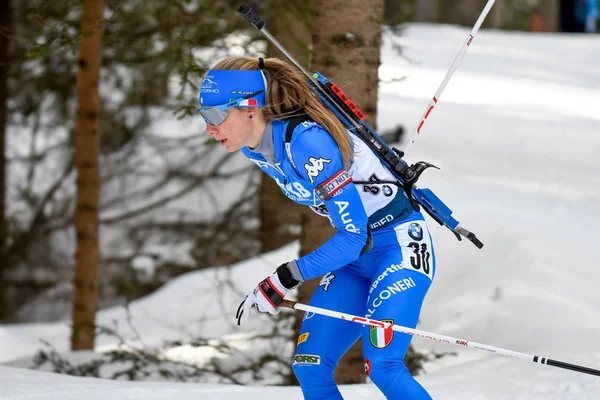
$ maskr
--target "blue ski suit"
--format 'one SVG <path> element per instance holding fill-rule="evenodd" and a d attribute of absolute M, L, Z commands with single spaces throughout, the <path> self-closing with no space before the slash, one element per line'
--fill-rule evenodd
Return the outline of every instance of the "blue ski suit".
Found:
<path fill-rule="evenodd" d="M 338 232 L 319 248 L 294 261 L 304 280 L 323 276 L 310 301 L 311 305 L 410 327 L 416 327 L 422 304 L 435 274 L 435 257 L 430 234 L 422 214 L 414 211 L 402 188 L 390 182 L 396 180 L 370 149 L 358 138 L 351 134 L 354 146 L 354 159 L 346 171 L 338 145 L 326 130 L 313 121 L 305 121 L 295 127 L 290 141 L 286 147 L 286 128 L 289 120 L 268 122 L 261 144 L 255 149 L 243 148 L 241 152 L 277 182 L 284 194 L 295 202 L 309 206 L 316 212 L 328 218 Z M 365 372 L 388 399 L 431 399 L 429 395 L 410 374 L 403 361 L 411 339 L 409 335 L 306 312 L 291 365 L 306 399 L 343 399 L 334 381 L 334 369 L 342 356 L 362 335 Z M 322 196 L 323 190 L 331 196 Z"/>

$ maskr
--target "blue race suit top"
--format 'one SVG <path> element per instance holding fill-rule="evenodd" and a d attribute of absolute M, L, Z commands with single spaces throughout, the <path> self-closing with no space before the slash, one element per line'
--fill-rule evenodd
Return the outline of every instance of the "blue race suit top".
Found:
<path fill-rule="evenodd" d="M 322 126 L 311 120 L 302 122 L 294 128 L 292 138 L 286 151 L 286 130 L 289 120 L 277 120 L 268 122 L 261 142 L 254 150 L 244 146 L 242 153 L 255 163 L 276 182 L 286 196 L 298 203 L 309 206 L 317 213 L 329 218 L 337 233 L 319 248 L 307 255 L 296 260 L 297 267 L 304 280 L 315 278 L 359 259 L 371 232 L 398 223 L 412 214 L 414 210 L 402 188 L 389 182 L 397 180 L 360 138 L 350 134 L 354 148 L 354 155 L 349 170 L 344 169 L 341 152 L 333 138 Z M 335 187 L 333 196 L 323 201 L 317 186 L 326 186 Z"/>

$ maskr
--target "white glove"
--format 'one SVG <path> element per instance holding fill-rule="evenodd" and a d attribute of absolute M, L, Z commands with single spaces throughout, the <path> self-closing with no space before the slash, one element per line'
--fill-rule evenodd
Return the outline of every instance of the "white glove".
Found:
<path fill-rule="evenodd" d="M 264 280 L 260 282 L 256 288 L 250 293 L 240 305 L 236 314 L 236 318 L 238 319 L 238 324 L 239 326 L 242 315 L 245 322 L 249 319 L 250 310 L 254 305 L 261 312 L 267 312 L 273 315 L 277 315 L 280 311 L 277 307 L 278 305 L 285 296 L 288 290 L 282 285 L 276 272 Z"/>
<path fill-rule="evenodd" d="M 247 322 L 252 307 L 255 305 L 259 312 L 267 312 L 273 315 L 279 314 L 280 310 L 278 306 L 290 289 L 293 289 L 300 285 L 301 282 L 293 279 L 290 274 L 287 263 L 280 266 L 277 271 L 259 283 L 257 287 L 250 293 L 240 305 L 236 313 L 236 317 L 240 326 L 242 316 Z M 280 278 L 280 273 L 284 278 L 288 278 L 289 288 L 283 285 Z"/>

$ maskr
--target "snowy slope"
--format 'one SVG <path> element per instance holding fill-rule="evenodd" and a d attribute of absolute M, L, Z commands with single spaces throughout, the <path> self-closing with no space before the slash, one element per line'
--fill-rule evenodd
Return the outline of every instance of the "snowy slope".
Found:
<path fill-rule="evenodd" d="M 410 162 L 427 159 L 443 169 L 424 173 L 419 186 L 432 188 L 455 212 L 455 217 L 486 244 L 481 251 L 468 242 L 459 242 L 445 229 L 432 225 L 438 263 L 437 276 L 424 305 L 419 329 L 600 369 L 600 270 L 597 266 L 595 247 L 600 234 L 600 73 L 600 41 L 597 36 L 540 34 L 485 31 L 479 33 L 407 158 Z M 248 327 L 236 328 L 232 316 L 244 293 L 282 262 L 297 257 L 298 246 L 296 242 L 277 251 L 222 269 L 197 272 L 177 278 L 154 294 L 131 304 L 130 314 L 146 345 L 156 345 L 167 339 L 232 335 L 243 343 L 243 335 L 268 327 L 269 316 L 254 316 Z M 600 378 L 514 360 L 416 338 L 413 342 L 420 350 L 459 353 L 428 364 L 426 374 L 418 377 L 436 399 L 600 399 Z M 416 124 L 469 31 L 452 26 L 410 25 L 402 38 L 385 33 L 380 74 L 383 80 L 406 77 L 401 82 L 381 83 L 378 126 L 383 130 L 401 123 L 410 131 Z M 203 399 L 266 398 L 302 399 L 298 388 L 268 388 L 216 385 L 116 382 L 49 375 L 40 372 L 0 367 L 0 399 L 54 398 L 99 400 L 120 398 Z M 68 350 L 69 334 L 68 322 L 48 324 L 0 325 L 0 363 L 34 355 L 41 336 L 62 351 Z M 343 387 L 347 399 L 383 398 L 371 384 Z M 127 332 L 127 315 L 123 309 L 107 309 L 98 314 L 99 324 L 116 322 Z M 100 339 L 98 351 L 114 344 L 114 340 Z M 403 56 L 394 52 L 391 41 L 403 45 Z M 223 299 L 216 301 L 217 288 L 223 288 Z"/>
<path fill-rule="evenodd" d="M 600 345 L 594 344 L 600 328 L 600 297 L 596 288 L 600 280 L 600 270 L 594 266 L 596 241 L 599 236 L 600 210 L 600 115 L 600 71 L 594 67 L 600 60 L 600 40 L 592 36 L 572 36 L 488 31 L 477 36 L 409 155 L 409 160 L 429 160 L 442 168 L 441 172 L 426 172 L 420 186 L 430 185 L 453 209 L 457 218 L 486 244 L 482 251 L 467 243 L 459 243 L 443 229 L 434 230 L 438 260 L 438 274 L 422 314 L 423 325 L 432 330 L 524 351 L 600 364 Z M 436 27 L 417 25 L 410 28 L 408 36 L 397 41 L 405 46 L 408 57 L 423 64 L 407 66 L 406 60 L 391 52 L 384 52 L 382 74 L 405 74 L 409 77 L 400 83 L 381 85 L 380 114 L 383 126 L 390 104 L 404 113 L 411 130 L 424 112 L 423 106 L 437 87 L 465 37 L 465 30 L 450 26 Z"/>
<path fill-rule="evenodd" d="M 89 400 L 136 400 L 140 399 L 181 400 L 256 400 L 273 399 L 302 400 L 302 392 L 296 387 L 268 387 L 179 383 L 129 382 L 74 377 L 37 371 L 0 366 L 0 395 L 3 400 L 47 399 L 78 400 L 82 398 Z M 471 363 L 417 377 L 436 400 L 596 400 L 600 391 L 600 378 L 578 375 L 557 370 L 543 370 L 533 365 L 514 364 L 510 360 L 495 358 Z M 340 389 L 346 400 L 374 399 L 385 399 L 373 384 L 359 385 L 343 385 Z"/>

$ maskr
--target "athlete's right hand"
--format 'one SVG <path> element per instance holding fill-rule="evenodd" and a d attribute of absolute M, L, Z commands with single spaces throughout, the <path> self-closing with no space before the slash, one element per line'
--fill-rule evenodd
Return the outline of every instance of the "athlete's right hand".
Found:
<path fill-rule="evenodd" d="M 252 307 L 256 306 L 257 310 L 261 312 L 267 312 L 275 316 L 279 311 L 278 306 L 285 296 L 288 290 L 293 289 L 299 286 L 301 282 L 293 279 L 289 270 L 287 263 L 284 263 L 271 275 L 260 282 L 257 286 L 244 300 L 240 305 L 236 313 L 237 322 L 240 326 L 242 317 L 247 321 Z M 282 280 L 286 282 L 287 286 L 282 283 Z"/>
<path fill-rule="evenodd" d="M 280 310 L 277 308 L 278 304 L 282 301 L 288 290 L 282 285 L 276 272 L 275 273 L 263 280 L 258 285 L 244 300 L 240 305 L 236 313 L 236 317 L 240 326 L 242 316 L 246 322 L 249 318 L 250 310 L 255 306 L 259 312 L 267 312 L 273 315 L 278 314 Z"/>

